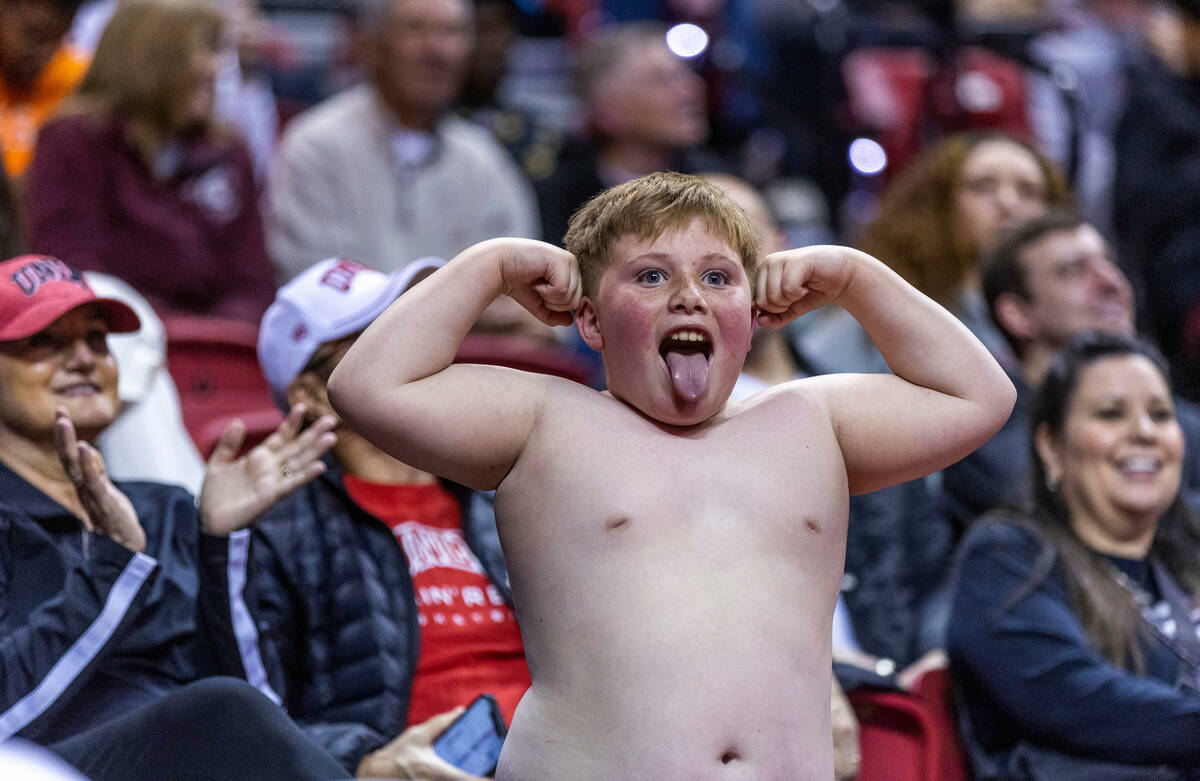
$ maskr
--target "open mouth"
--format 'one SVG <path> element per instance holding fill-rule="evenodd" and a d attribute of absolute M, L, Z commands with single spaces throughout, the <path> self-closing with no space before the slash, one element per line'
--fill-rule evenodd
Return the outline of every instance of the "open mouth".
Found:
<path fill-rule="evenodd" d="M 684 328 L 669 333 L 663 340 L 659 349 L 660 354 L 665 358 L 669 352 L 679 352 L 685 354 L 701 354 L 706 359 L 712 356 L 712 343 L 704 332 L 697 329 Z"/>
<path fill-rule="evenodd" d="M 674 389 L 678 396 L 688 401 L 696 401 L 704 392 L 709 385 L 710 363 L 713 347 L 712 342 L 706 333 L 699 329 L 686 327 L 670 331 L 660 345 L 659 351 L 667 367 Z"/>

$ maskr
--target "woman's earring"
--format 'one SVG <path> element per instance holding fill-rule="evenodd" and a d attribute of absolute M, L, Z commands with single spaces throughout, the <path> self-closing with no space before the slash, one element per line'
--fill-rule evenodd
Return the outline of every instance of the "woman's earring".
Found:
<path fill-rule="evenodd" d="M 1046 473 L 1044 483 L 1045 481 L 1045 486 L 1050 493 L 1054 494 L 1058 492 L 1059 486 L 1059 480 L 1048 473 Z"/>

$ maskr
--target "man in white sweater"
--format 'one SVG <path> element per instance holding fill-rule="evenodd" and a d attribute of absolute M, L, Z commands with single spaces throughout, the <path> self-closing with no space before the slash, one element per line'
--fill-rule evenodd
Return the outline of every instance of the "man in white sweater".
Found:
<path fill-rule="evenodd" d="M 534 196 L 513 161 L 485 130 L 446 114 L 459 90 L 472 44 L 472 8 L 469 0 L 366 0 L 361 7 L 359 23 L 368 82 L 331 98 L 297 117 L 284 136 L 272 175 L 267 208 L 268 246 L 282 283 L 317 261 L 330 256 L 346 256 L 387 272 L 425 256 L 451 257 L 480 240 L 503 235 L 537 237 L 540 233 Z"/>

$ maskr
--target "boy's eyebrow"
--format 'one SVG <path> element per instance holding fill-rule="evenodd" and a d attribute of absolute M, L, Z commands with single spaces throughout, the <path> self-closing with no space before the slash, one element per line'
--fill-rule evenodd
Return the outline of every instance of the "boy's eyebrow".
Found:
<path fill-rule="evenodd" d="M 632 263 L 647 260 L 663 260 L 672 257 L 671 253 L 656 251 L 649 251 L 633 256 L 626 263 Z M 736 254 L 732 254 L 721 252 L 710 252 L 705 254 L 700 258 L 705 261 L 712 260 L 723 260 L 740 265 L 741 264 Z"/>

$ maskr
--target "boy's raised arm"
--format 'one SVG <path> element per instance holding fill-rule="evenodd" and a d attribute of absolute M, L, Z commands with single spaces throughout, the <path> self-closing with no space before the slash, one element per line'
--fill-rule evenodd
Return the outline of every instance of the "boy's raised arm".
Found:
<path fill-rule="evenodd" d="M 767 256 L 758 277 L 757 301 L 762 325 L 777 327 L 830 301 L 839 304 L 857 319 L 873 340 L 895 375 L 827 375 L 806 382 L 826 407 L 843 453 L 852 493 L 861 493 L 928 474 L 958 460 L 987 440 L 1005 422 L 1015 401 L 1015 389 L 989 352 L 958 319 L 910 285 L 874 257 L 845 247 L 818 246 Z"/>
<path fill-rule="evenodd" d="M 483 310 L 501 294 L 508 294 L 549 325 L 569 325 L 580 298 L 579 274 L 573 255 L 543 242 L 521 239 L 491 239 L 471 247 L 400 297 L 360 336 L 332 374 L 328 386 L 330 402 L 344 421 L 374 444 L 404 462 L 480 490 L 494 488 L 512 468 L 532 430 L 548 378 L 493 366 L 451 365 L 459 345 Z"/>

